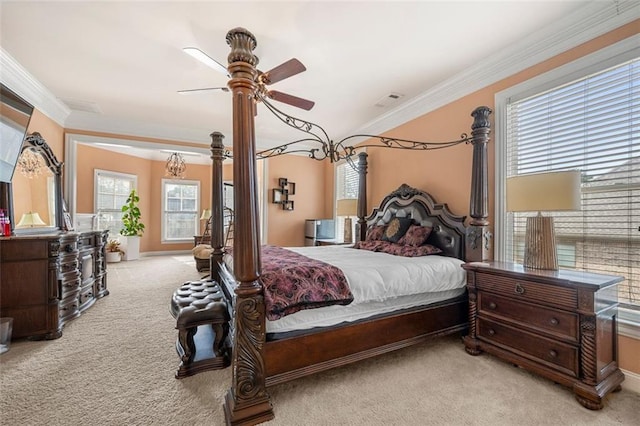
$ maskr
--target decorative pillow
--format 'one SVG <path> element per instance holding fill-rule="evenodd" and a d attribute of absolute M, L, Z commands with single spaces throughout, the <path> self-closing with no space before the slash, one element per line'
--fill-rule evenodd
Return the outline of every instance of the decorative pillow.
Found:
<path fill-rule="evenodd" d="M 427 240 L 433 228 L 432 227 L 422 226 L 414 224 L 411 224 L 407 231 L 398 242 L 398 244 L 412 246 L 417 247 L 423 245 Z"/>
<path fill-rule="evenodd" d="M 388 224 L 385 229 L 382 240 L 397 243 L 407 231 L 412 222 L 412 218 L 402 218 L 394 217 Z"/>
<path fill-rule="evenodd" d="M 398 256 L 409 257 L 415 257 L 431 255 L 442 253 L 442 250 L 436 247 L 429 244 L 426 244 L 419 246 L 402 245 L 402 246 L 396 244 L 396 247 L 393 254 Z"/>
<path fill-rule="evenodd" d="M 415 257 L 438 254 L 442 252 L 442 250 L 434 246 L 427 244 L 417 247 L 406 245 L 400 245 L 395 243 L 384 241 L 363 241 L 355 243 L 354 248 L 367 250 L 375 252 L 381 252 L 398 256 L 409 257 Z"/>
<path fill-rule="evenodd" d="M 359 241 L 355 243 L 353 247 L 357 249 L 362 249 L 377 252 L 382 250 L 380 249 L 391 243 L 385 241 L 379 240 L 374 240 L 370 241 Z"/>
<path fill-rule="evenodd" d="M 368 230 L 366 237 L 366 241 L 371 241 L 382 240 L 385 229 L 385 225 L 372 225 Z"/>

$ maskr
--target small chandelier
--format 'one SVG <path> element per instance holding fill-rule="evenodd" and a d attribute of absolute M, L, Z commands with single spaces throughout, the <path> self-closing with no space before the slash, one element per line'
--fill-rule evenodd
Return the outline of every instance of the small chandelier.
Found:
<path fill-rule="evenodd" d="M 27 177 L 31 179 L 41 174 L 42 174 L 42 170 L 45 166 L 43 158 L 32 150 L 30 149 L 25 149 L 21 154 L 18 161 L 18 166 L 22 174 Z"/>
<path fill-rule="evenodd" d="M 165 168 L 166 170 L 166 176 L 179 179 L 183 179 L 185 174 L 186 169 L 186 165 L 184 160 L 181 154 L 177 152 L 173 152 L 167 160 Z"/>

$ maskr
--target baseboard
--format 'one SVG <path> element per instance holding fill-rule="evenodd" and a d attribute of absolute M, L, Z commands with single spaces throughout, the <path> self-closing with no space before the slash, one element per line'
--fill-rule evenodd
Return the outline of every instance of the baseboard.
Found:
<path fill-rule="evenodd" d="M 640 374 L 622 369 L 621 369 L 625 376 L 625 380 L 622 383 L 622 387 L 627 390 L 640 394 Z"/>

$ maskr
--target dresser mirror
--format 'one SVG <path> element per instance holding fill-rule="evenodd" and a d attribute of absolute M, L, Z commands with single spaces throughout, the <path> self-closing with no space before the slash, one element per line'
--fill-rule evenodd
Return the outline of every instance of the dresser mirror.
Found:
<path fill-rule="evenodd" d="M 11 184 L 13 217 L 12 227 L 15 235 L 25 234 L 48 233 L 55 232 L 63 228 L 64 218 L 61 175 L 62 171 L 62 164 L 56 157 L 49 146 L 39 133 L 35 132 L 30 134 L 25 138 Z"/>

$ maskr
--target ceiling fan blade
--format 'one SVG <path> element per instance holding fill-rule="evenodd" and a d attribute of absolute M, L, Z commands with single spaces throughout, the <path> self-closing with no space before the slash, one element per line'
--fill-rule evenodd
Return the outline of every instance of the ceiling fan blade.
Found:
<path fill-rule="evenodd" d="M 228 77 L 230 77 L 229 73 L 226 67 L 220 63 L 209 56 L 201 50 L 197 48 L 193 47 L 184 47 L 183 51 L 201 62 L 217 71 L 222 73 Z"/>
<path fill-rule="evenodd" d="M 267 93 L 269 98 L 284 103 L 306 110 L 311 110 L 315 104 L 314 102 L 278 91 L 272 90 Z"/>
<path fill-rule="evenodd" d="M 263 72 L 262 78 L 265 84 L 272 84 L 297 74 L 302 72 L 306 70 L 306 68 L 300 61 L 295 58 L 293 58 L 287 61 L 264 73 Z"/>
<path fill-rule="evenodd" d="M 180 90 L 176 91 L 180 94 L 184 94 L 185 95 L 197 93 L 205 91 L 209 91 L 220 90 L 225 92 L 229 92 L 229 89 L 226 87 L 212 87 L 208 88 L 190 89 L 184 90 Z"/>

